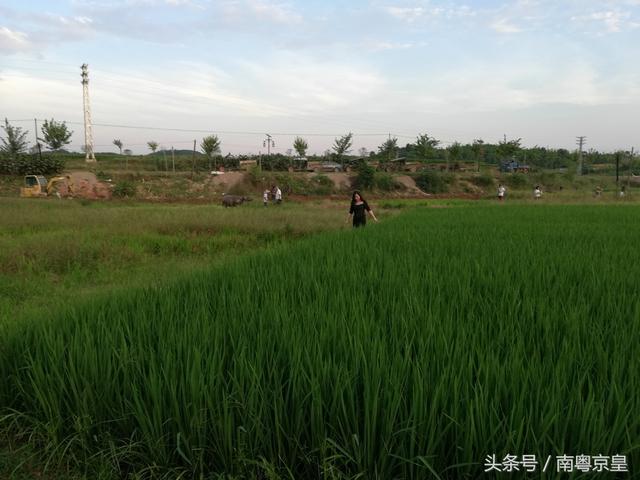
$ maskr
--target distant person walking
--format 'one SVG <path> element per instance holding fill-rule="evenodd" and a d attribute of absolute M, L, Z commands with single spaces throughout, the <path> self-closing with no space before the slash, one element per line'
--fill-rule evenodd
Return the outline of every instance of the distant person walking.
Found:
<path fill-rule="evenodd" d="M 542 193 L 541 189 L 539 185 L 536 185 L 534 189 L 534 198 L 535 200 L 539 200 L 541 198 L 542 194 Z"/>
<path fill-rule="evenodd" d="M 276 204 L 281 204 L 282 200 L 282 194 L 281 190 L 277 185 L 275 188 L 275 200 Z"/>
<path fill-rule="evenodd" d="M 361 195 L 359 191 L 354 191 L 352 197 L 349 213 L 347 219 L 347 223 L 350 215 L 352 218 L 352 223 L 354 228 L 362 227 L 366 225 L 366 220 L 367 212 L 377 223 L 378 220 L 366 201 Z"/>
<path fill-rule="evenodd" d="M 265 207 L 268 205 L 269 199 L 269 190 L 265 190 L 263 193 L 263 203 Z"/>
<path fill-rule="evenodd" d="M 499 201 L 503 201 L 506 193 L 506 189 L 503 184 L 499 184 L 497 195 Z"/>

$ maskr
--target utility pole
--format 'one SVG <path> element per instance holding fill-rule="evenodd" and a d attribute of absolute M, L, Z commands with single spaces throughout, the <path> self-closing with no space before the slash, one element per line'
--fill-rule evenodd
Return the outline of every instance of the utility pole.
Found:
<path fill-rule="evenodd" d="M 577 139 L 577 145 L 579 146 L 578 155 L 577 175 L 582 175 L 583 167 L 583 156 L 582 158 L 583 147 L 586 140 L 586 136 L 578 136 Z"/>
<path fill-rule="evenodd" d="M 275 147 L 275 143 L 273 140 L 271 135 L 269 134 L 265 134 L 267 138 L 263 141 L 263 147 L 266 146 L 267 148 L 267 156 L 271 155 L 270 154 L 270 149 L 271 147 Z"/>
<path fill-rule="evenodd" d="M 83 89 L 84 129 L 85 127 L 85 162 L 96 162 L 94 151 L 92 131 L 91 118 L 88 84 L 89 83 L 88 74 L 88 66 L 86 63 L 81 66 L 82 73 L 81 73 Z"/>
<path fill-rule="evenodd" d="M 615 156 L 616 160 L 616 185 L 618 185 L 619 181 L 619 170 L 620 156 L 620 152 L 618 151 Z"/>
<path fill-rule="evenodd" d="M 36 142 L 36 146 L 39 142 L 38 133 L 38 129 L 37 120 L 38 119 L 34 118 L 34 125 L 35 127 L 34 134 Z"/>

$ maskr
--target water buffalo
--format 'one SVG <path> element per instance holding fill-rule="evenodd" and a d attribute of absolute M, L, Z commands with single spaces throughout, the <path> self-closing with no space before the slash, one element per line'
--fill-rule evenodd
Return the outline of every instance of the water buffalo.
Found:
<path fill-rule="evenodd" d="M 222 199 L 222 205 L 226 207 L 231 207 L 239 205 L 246 201 L 250 201 L 251 199 L 250 198 L 245 196 L 231 195 L 224 195 Z"/>

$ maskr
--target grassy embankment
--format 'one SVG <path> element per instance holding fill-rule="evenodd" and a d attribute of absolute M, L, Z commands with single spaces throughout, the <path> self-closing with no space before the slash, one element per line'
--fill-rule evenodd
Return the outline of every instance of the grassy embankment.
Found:
<path fill-rule="evenodd" d="M 82 466 L 96 459 L 115 476 L 134 471 L 175 476 L 181 471 L 206 477 L 253 478 L 259 473 L 275 478 L 347 478 L 430 478 L 479 478 L 487 454 L 585 455 L 626 455 L 631 466 L 638 465 L 640 453 L 640 301 L 636 293 L 640 264 L 633 241 L 640 233 L 637 206 L 482 206 L 414 211 L 363 231 L 326 233 L 285 249 L 268 249 L 157 289 L 138 289 L 63 307 L 48 322 L 38 319 L 10 328 L 3 342 L 0 370 L 9 381 L 0 386 L 1 403 L 25 414 L 11 416 L 21 428 L 31 428 L 44 453 L 62 449 Z"/>

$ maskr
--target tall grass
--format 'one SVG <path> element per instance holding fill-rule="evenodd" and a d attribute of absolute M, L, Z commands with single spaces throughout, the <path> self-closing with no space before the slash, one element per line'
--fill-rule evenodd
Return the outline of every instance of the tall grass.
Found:
<path fill-rule="evenodd" d="M 16 317 L 26 310 L 42 308 L 56 309 L 67 299 L 125 284 L 129 286 L 149 284 L 175 276 L 176 271 L 204 268 L 249 250 L 302 237 L 320 231 L 345 227 L 343 212 L 313 204 L 302 206 L 287 204 L 274 208 L 264 208 L 261 203 L 252 202 L 237 208 L 226 209 L 219 205 L 165 205 L 112 202 L 104 203 L 83 203 L 79 201 L 12 199 L 0 199 L 0 327 L 4 319 Z"/>
<path fill-rule="evenodd" d="M 138 290 L 64 308 L 52 318 L 38 319 L 14 327 L 0 345 L 0 404 L 24 415 L 22 426 L 38 429 L 53 446 L 74 439 L 69 450 L 80 457 L 113 451 L 121 472 L 182 472 L 207 478 L 223 475 L 245 478 L 270 475 L 274 478 L 480 478 L 487 454 L 575 455 L 580 454 L 626 454 L 632 470 L 640 460 L 640 305 L 637 290 L 640 266 L 634 240 L 640 232 L 637 207 L 516 206 L 412 210 L 388 222 L 361 230 L 320 235 L 287 249 L 274 248 L 158 289 Z"/>

